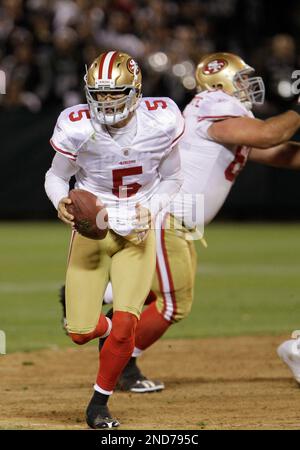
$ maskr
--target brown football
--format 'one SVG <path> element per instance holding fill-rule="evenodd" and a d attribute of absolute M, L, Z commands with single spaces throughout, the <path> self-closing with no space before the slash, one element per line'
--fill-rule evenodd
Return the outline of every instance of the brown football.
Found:
<path fill-rule="evenodd" d="M 101 201 L 97 196 L 83 189 L 74 189 L 69 192 L 69 197 L 72 201 L 72 204 L 66 206 L 68 212 L 74 216 L 75 230 L 83 236 L 91 239 L 100 240 L 105 238 L 108 230 L 108 214 L 103 203 Z"/>

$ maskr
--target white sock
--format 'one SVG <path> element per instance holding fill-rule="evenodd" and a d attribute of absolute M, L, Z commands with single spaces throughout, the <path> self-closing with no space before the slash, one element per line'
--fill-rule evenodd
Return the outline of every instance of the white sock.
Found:
<path fill-rule="evenodd" d="M 106 288 L 106 290 L 104 294 L 104 298 L 103 299 L 105 304 L 109 304 L 113 303 L 113 295 L 112 286 L 111 282 L 109 282 Z"/>
<path fill-rule="evenodd" d="M 108 328 L 106 332 L 101 336 L 98 338 L 107 338 L 105 337 L 109 336 L 110 333 L 112 329 L 112 322 L 110 318 L 106 317 L 107 322 L 108 324 Z"/>
<path fill-rule="evenodd" d="M 136 347 L 135 346 L 133 353 L 132 352 L 132 357 L 139 357 L 143 352 L 143 350 L 139 349 Z"/>
<path fill-rule="evenodd" d="M 107 391 L 103 389 L 96 384 L 94 386 L 94 390 L 102 394 L 107 395 L 112 395 L 113 393 L 113 391 Z"/>

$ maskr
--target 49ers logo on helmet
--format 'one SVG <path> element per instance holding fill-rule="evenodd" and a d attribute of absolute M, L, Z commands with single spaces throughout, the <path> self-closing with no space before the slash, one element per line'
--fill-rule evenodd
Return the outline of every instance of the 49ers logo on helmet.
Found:
<path fill-rule="evenodd" d="M 137 74 L 139 73 L 139 69 L 138 64 L 134 61 L 135 60 L 131 58 L 129 59 L 128 59 L 127 63 L 127 67 L 129 71 L 130 71 L 133 75 L 135 71 L 135 69 Z"/>
<path fill-rule="evenodd" d="M 218 59 L 219 60 L 214 60 L 208 63 L 203 69 L 203 73 L 206 75 L 212 75 L 217 73 L 221 71 L 227 64 L 228 63 L 224 60 Z"/>

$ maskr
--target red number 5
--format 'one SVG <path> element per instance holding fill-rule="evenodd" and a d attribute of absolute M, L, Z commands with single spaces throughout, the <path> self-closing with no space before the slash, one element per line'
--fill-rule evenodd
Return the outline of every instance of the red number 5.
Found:
<path fill-rule="evenodd" d="M 81 120 L 83 118 L 83 114 L 85 114 L 88 119 L 90 119 L 90 111 L 87 109 L 81 109 L 77 111 L 77 115 L 76 117 L 76 112 L 74 112 L 74 111 L 69 114 L 69 117 L 70 121 L 75 122 Z"/>
<path fill-rule="evenodd" d="M 141 186 L 140 184 L 136 182 L 125 185 L 123 183 L 123 178 L 127 176 L 138 175 L 143 174 L 142 166 L 136 166 L 138 167 L 124 168 L 120 169 L 116 169 L 112 171 L 113 177 L 113 188 L 112 190 L 113 194 L 119 198 L 128 198 L 137 193 Z"/>
<path fill-rule="evenodd" d="M 150 101 L 146 100 L 145 99 L 145 103 L 147 107 L 147 109 L 151 111 L 154 110 L 158 109 L 158 108 L 161 104 L 161 108 L 163 109 L 167 108 L 167 104 L 166 101 L 162 100 L 155 100 L 151 103 L 154 103 L 151 105 Z"/>

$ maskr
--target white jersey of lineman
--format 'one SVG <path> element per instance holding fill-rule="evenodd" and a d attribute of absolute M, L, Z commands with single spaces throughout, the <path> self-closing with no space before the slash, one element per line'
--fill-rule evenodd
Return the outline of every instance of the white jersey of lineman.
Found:
<path fill-rule="evenodd" d="M 179 144 L 181 163 L 184 179 L 180 194 L 184 194 L 185 202 L 185 217 L 195 217 L 195 211 L 191 212 L 193 201 L 186 200 L 191 193 L 194 197 L 199 194 L 204 195 L 204 224 L 209 223 L 219 211 L 230 191 L 236 177 L 245 165 L 250 149 L 246 147 L 227 147 L 214 141 L 206 132 L 213 122 L 226 118 L 243 116 L 253 117 L 252 113 L 236 98 L 225 93 L 220 90 L 215 91 L 205 91 L 198 94 L 193 99 L 186 107 L 183 113 L 186 126 L 184 135 Z M 175 214 L 184 220 L 182 211 L 177 204 L 175 208 Z M 196 224 L 203 225 L 203 223 Z"/>
<path fill-rule="evenodd" d="M 76 162 L 77 168 L 75 188 L 88 190 L 99 197 L 108 208 L 111 227 L 123 234 L 127 234 L 130 229 L 128 218 L 133 216 L 135 206 L 137 202 L 145 206 L 158 189 L 160 181 L 158 169 L 162 159 L 168 155 L 183 133 L 184 127 L 184 121 L 180 111 L 175 103 L 170 98 L 143 98 L 136 110 L 137 126 L 137 132 L 130 146 L 123 148 L 112 138 L 104 125 L 96 133 L 91 123 L 89 108 L 87 104 L 81 104 L 66 109 L 60 114 L 50 143 L 56 151 Z"/>

